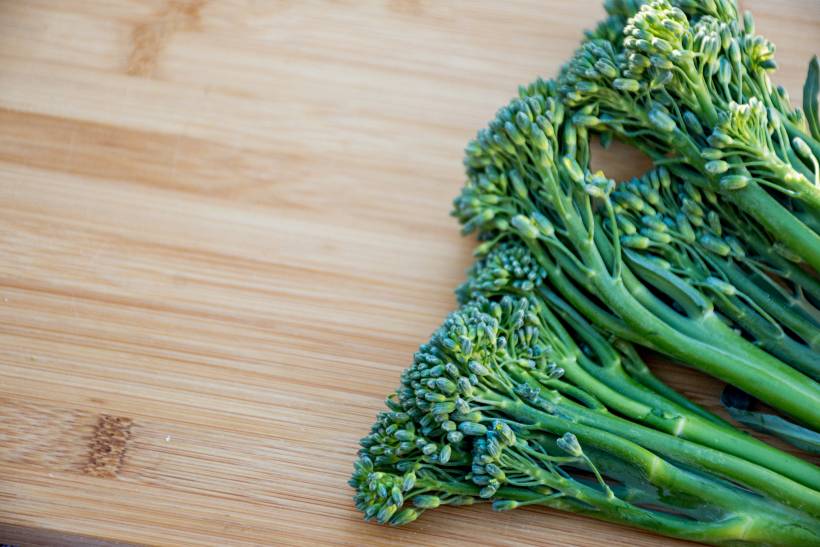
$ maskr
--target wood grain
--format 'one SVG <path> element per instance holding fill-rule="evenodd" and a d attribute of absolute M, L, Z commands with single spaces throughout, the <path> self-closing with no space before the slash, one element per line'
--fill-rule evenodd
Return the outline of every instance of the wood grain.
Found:
<path fill-rule="evenodd" d="M 0 3 L 0 521 L 0 541 L 34 545 L 120 542 L 149 544 L 430 545 L 628 545 L 683 544 L 545 509 L 493 514 L 485 507 L 442 509 L 401 530 L 364 524 L 353 508 L 347 481 L 357 444 L 415 349 L 454 305 L 452 293 L 470 259 L 470 242 L 460 238 L 448 208 L 462 181 L 460 150 L 520 84 L 538 75 L 553 75 L 602 12 L 599 0 L 489 2 L 444 0 L 316 1 L 173 1 L 32 0 Z M 778 45 L 781 81 L 798 100 L 806 62 L 820 47 L 820 4 L 813 0 L 745 1 L 757 15 L 758 28 Z M 697 400 L 712 400 L 720 386 L 689 371 L 658 366 L 665 378 Z M 595 158 L 617 177 L 635 173 L 641 160 L 623 149 Z"/>

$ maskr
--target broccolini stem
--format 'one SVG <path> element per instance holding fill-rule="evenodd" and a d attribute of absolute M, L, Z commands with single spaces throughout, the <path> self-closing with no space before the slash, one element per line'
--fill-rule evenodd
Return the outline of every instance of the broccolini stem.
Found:
<path fill-rule="evenodd" d="M 755 463 L 820 491 L 820 472 L 813 466 L 797 458 L 785 458 L 782 452 L 752 437 L 733 428 L 719 426 L 698 416 L 688 414 L 659 397 L 644 394 L 643 398 L 651 403 L 637 403 L 633 398 L 635 386 L 629 386 L 625 381 L 620 382 L 625 391 L 618 391 L 616 385 L 609 387 L 602 381 L 597 380 L 589 370 L 595 366 L 587 362 L 587 369 L 574 362 L 561 361 L 560 365 L 564 368 L 566 377 L 591 392 L 608 407 L 622 415 L 643 423 L 655 429 Z"/>
<path fill-rule="evenodd" d="M 809 487 L 820 490 L 820 472 L 816 467 L 794 456 L 786 456 L 780 451 L 744 433 L 740 432 L 726 422 L 718 421 L 712 415 L 685 399 L 686 406 L 682 407 L 649 391 L 626 376 L 619 366 L 596 365 L 582 353 L 576 362 L 562 362 L 566 377 L 587 389 L 606 405 L 622 414 L 650 425 L 654 428 L 709 447 L 743 458 L 779 473 Z M 579 333 L 591 328 L 585 320 L 576 313 L 564 307 L 556 311 L 568 319 L 566 323 L 571 325 Z M 646 368 L 632 348 L 628 346 L 633 354 L 629 358 Z M 552 328 L 559 328 L 561 323 L 553 316 L 549 323 Z M 695 407 L 699 412 L 693 413 L 690 407 Z M 586 340 L 589 335 L 579 334 Z M 550 313 L 542 307 L 542 313 Z M 660 382 L 652 375 L 655 381 Z"/>
<path fill-rule="evenodd" d="M 692 364 L 710 361 L 708 372 L 750 393 L 754 390 L 761 394 L 755 396 L 780 408 L 816 429 L 820 429 L 820 417 L 814 409 L 820 408 L 820 390 L 815 382 L 739 337 L 709 309 L 696 318 L 687 319 L 670 308 L 646 289 L 625 266 L 621 278 L 614 279 L 607 275 L 598 274 L 590 279 L 601 295 L 606 295 L 607 303 L 629 325 L 642 330 L 649 341 L 669 354 Z M 604 258 L 591 246 L 578 244 L 577 249 L 583 262 L 599 272 L 607 272 Z M 580 241 L 586 230 L 575 217 L 569 216 L 565 221 L 572 240 Z M 751 369 L 763 377 L 779 378 L 780 386 L 767 385 L 748 373 Z M 795 405 L 790 399 L 799 393 L 813 401 L 811 410 L 801 404 Z M 609 251 L 605 238 L 600 238 L 598 250 Z M 696 340 L 705 344 L 701 350 L 691 351 Z M 724 347 L 733 347 L 732 355 L 725 352 Z M 539 246 L 537 242 L 527 243 L 532 247 Z M 712 358 L 718 354 L 724 354 L 723 358 Z M 784 391 L 785 381 L 791 386 Z"/>
<path fill-rule="evenodd" d="M 699 521 L 642 508 L 623 501 L 615 505 L 604 506 L 602 501 L 594 505 L 594 509 L 590 509 L 590 504 L 567 500 L 560 503 L 547 502 L 540 505 L 557 508 L 567 507 L 569 511 L 593 517 L 597 519 L 647 530 L 667 536 L 714 545 L 729 545 L 741 543 L 772 545 L 809 545 L 818 541 L 818 535 L 813 531 L 811 522 L 793 523 L 791 519 L 777 519 L 763 513 L 739 511 L 718 521 Z"/>
<path fill-rule="evenodd" d="M 774 499 L 815 516 L 820 515 L 820 492 L 791 480 L 777 473 L 738 457 L 728 454 L 659 432 L 610 415 L 583 408 L 563 401 L 559 409 L 573 422 L 572 431 L 579 439 L 601 449 L 612 452 L 614 448 L 633 444 L 648 447 L 667 458 L 721 475 L 768 494 Z M 541 430 L 560 436 L 567 431 L 567 419 L 554 416 L 521 401 L 512 401 L 492 395 L 486 397 L 518 419 L 525 420 Z M 646 450 L 646 455 L 637 461 L 627 454 L 636 452 L 636 446 L 625 454 L 617 454 L 628 461 L 645 464 L 649 471 L 664 462 Z M 708 498 L 719 501 L 725 507 L 731 507 L 740 500 L 724 492 L 717 492 Z M 677 484 L 675 490 L 683 489 L 681 484 Z M 649 478 L 653 479 L 651 472 Z"/>
<path fill-rule="evenodd" d="M 820 301 L 820 283 L 816 278 L 796 264 L 786 259 L 775 251 L 772 245 L 756 237 L 750 237 L 743 240 L 760 256 L 765 258 L 770 267 L 775 268 L 779 276 L 792 282 L 816 300 Z M 769 283 L 771 283 L 770 278 L 766 277 Z M 816 315 L 812 315 L 815 319 L 817 321 Z"/>
<path fill-rule="evenodd" d="M 771 233 L 795 252 L 816 271 L 820 271 L 820 235 L 810 229 L 796 217 L 788 211 L 756 183 L 752 182 L 745 187 L 730 193 L 730 198 L 742 209 L 748 212 L 754 211 L 754 217 Z"/>
<path fill-rule="evenodd" d="M 545 287 L 539 287 L 540 295 L 563 313 L 569 313 L 575 322 L 581 317 L 574 310 L 579 310 L 587 317 L 595 317 L 593 321 L 597 327 L 622 339 L 641 343 L 646 347 L 652 347 L 643 342 L 621 321 L 592 303 L 570 282 L 561 275 L 551 274 L 551 283 L 566 296 L 574 308 L 570 306 L 556 294 Z M 662 382 L 637 358 L 630 359 L 622 365 L 629 375 L 643 386 L 680 406 L 688 411 L 714 423 L 731 427 L 727 422 L 708 412 Z"/>
<path fill-rule="evenodd" d="M 813 381 L 756 348 L 740 353 L 740 345 L 745 343 L 736 336 L 724 334 L 725 326 L 721 321 L 717 336 L 706 333 L 715 341 L 715 346 L 692 338 L 659 320 L 627 291 L 623 279 L 627 279 L 628 270 L 624 269 L 622 279 L 614 280 L 607 276 L 599 275 L 594 278 L 600 295 L 605 296 L 609 305 L 633 331 L 623 338 L 657 349 L 671 356 L 698 367 L 787 412 L 816 429 L 820 428 L 820 418 L 815 409 L 820 407 L 820 397 Z M 550 274 L 549 279 L 564 296 L 575 305 L 577 291 L 564 291 L 571 282 L 557 271 L 555 264 L 548 258 L 541 245 L 536 241 L 527 243 L 537 260 Z M 599 314 L 587 315 L 594 322 L 606 330 L 608 321 Z M 633 286 L 633 291 L 644 294 L 647 299 L 651 296 L 638 285 Z M 665 305 L 659 304 L 654 311 L 662 311 Z M 680 329 L 684 326 L 679 319 L 675 321 Z M 712 314 L 713 324 L 720 320 Z M 732 348 L 732 352 L 727 352 L 724 348 Z"/>
<path fill-rule="evenodd" d="M 820 407 L 820 397 L 816 383 L 783 363 L 743 341 L 736 336 L 724 334 L 725 324 L 716 331 L 700 330 L 705 340 L 692 338 L 653 316 L 626 288 L 623 282 L 598 276 L 596 281 L 602 294 L 606 294 L 611 307 L 632 326 L 642 332 L 651 343 L 668 354 L 703 370 L 781 409 L 816 429 L 820 429 L 820 417 L 815 410 Z M 705 318 L 713 325 L 717 327 L 718 318 L 712 314 Z M 795 403 L 798 396 L 802 402 Z M 686 330 L 693 330 L 687 324 Z M 723 348 L 731 348 L 730 352 Z"/>
<path fill-rule="evenodd" d="M 736 297 L 719 296 L 717 296 L 719 310 L 753 336 L 757 346 L 767 351 L 817 381 L 820 371 L 820 363 L 814 350 L 807 345 L 799 342 L 783 330 L 779 323 L 773 322 L 770 318 L 766 318 Z"/>
<path fill-rule="evenodd" d="M 745 503 L 740 503 L 725 516 L 717 521 L 699 521 L 637 506 L 627 501 L 628 496 L 609 498 L 593 487 L 575 479 L 562 487 L 571 489 L 577 499 L 565 496 L 547 495 L 535 489 L 504 485 L 497 490 L 496 500 L 505 500 L 505 504 L 515 507 L 537 505 L 574 513 L 617 524 L 635 527 L 668 536 L 719 545 L 729 542 L 746 540 L 761 543 L 786 544 L 815 541 L 816 535 L 811 532 L 811 523 L 796 515 L 781 516 L 776 522 L 767 512 L 759 515 L 748 510 Z M 460 481 L 426 480 L 430 490 L 480 502 L 480 487 Z M 555 482 L 554 476 L 532 465 L 528 470 L 542 484 Z M 762 516 L 765 520 L 765 526 L 755 524 Z M 510 505 L 506 500 L 518 502 Z"/>

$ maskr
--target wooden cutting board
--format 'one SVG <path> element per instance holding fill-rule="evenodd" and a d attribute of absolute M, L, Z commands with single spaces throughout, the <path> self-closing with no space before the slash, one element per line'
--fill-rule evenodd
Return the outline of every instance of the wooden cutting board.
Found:
<path fill-rule="evenodd" d="M 676 542 L 578 517 L 538 509 L 492 514 L 487 507 L 442 509 L 401 530 L 365 524 L 353 507 L 347 482 L 356 448 L 416 348 L 454 306 L 452 292 L 470 261 L 471 241 L 462 239 L 447 211 L 462 182 L 461 149 L 517 88 L 537 75 L 552 76 L 603 12 L 599 0 L 491 2 L 442 0 L 342 1 L 179 1 L 29 0 L 0 3 L 0 521 L 0 544 L 49 545 L 128 543 L 166 544 L 650 545 Z M 777 44 L 781 69 L 777 76 L 799 101 L 806 61 L 820 49 L 820 4 L 815 0 L 748 1 L 762 31 Z M 692 372 L 660 366 L 660 374 L 695 400 L 713 401 L 720 386 Z M 622 148 L 595 158 L 615 176 L 637 174 L 645 164 Z"/>

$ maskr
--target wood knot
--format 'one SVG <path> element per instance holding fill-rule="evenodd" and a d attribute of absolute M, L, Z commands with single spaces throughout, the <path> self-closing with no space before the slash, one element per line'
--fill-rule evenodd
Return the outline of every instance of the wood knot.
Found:
<path fill-rule="evenodd" d="M 191 30 L 197 27 L 200 19 L 200 12 L 207 0 L 170 0 L 162 11 L 148 21 L 138 24 L 133 31 L 133 47 L 126 70 L 127 74 L 138 76 L 149 76 L 153 75 L 159 57 L 173 34 L 181 30 Z"/>
<path fill-rule="evenodd" d="M 116 477 L 125 457 L 128 442 L 130 438 L 133 419 L 100 414 L 90 446 L 88 461 L 84 469 L 86 474 L 98 477 L 106 477 L 111 478 Z"/>

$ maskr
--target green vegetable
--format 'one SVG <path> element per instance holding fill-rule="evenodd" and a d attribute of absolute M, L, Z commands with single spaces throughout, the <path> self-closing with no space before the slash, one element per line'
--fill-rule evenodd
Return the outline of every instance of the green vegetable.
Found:
<path fill-rule="evenodd" d="M 539 80 L 524 88 L 466 148 L 467 183 L 453 205 L 464 234 L 478 232 L 477 260 L 456 292 L 460 306 L 418 351 L 361 447 L 350 483 L 365 519 L 400 526 L 439 506 L 490 502 L 497 512 L 540 505 L 708 544 L 820 545 L 820 468 L 759 441 L 683 397 L 652 375 L 634 346 L 650 348 L 729 383 L 721 401 L 737 421 L 820 453 L 820 238 L 820 125 L 817 102 L 820 69 L 816 57 L 810 64 L 804 91 L 804 112 L 792 106 L 785 90 L 771 84 L 774 46 L 755 33 L 751 15 L 740 16 L 731 0 L 604 0 L 608 15 L 588 36 L 556 82 Z M 598 132 L 605 146 L 615 136 L 647 152 L 656 166 L 645 175 L 617 184 L 602 172 L 590 172 L 589 133 Z M 756 398 L 790 415 L 807 427 L 754 408 Z"/>
<path fill-rule="evenodd" d="M 726 386 L 721 395 L 721 404 L 737 422 L 751 429 L 774 435 L 799 448 L 811 454 L 820 454 L 814 433 L 806 429 L 789 422 L 779 416 L 764 412 L 755 409 L 755 400 L 732 386 Z"/>
<path fill-rule="evenodd" d="M 810 62 L 806 79 L 803 90 L 804 111 L 811 135 L 816 139 L 820 140 L 820 108 L 818 108 L 818 96 L 820 93 L 820 62 L 815 54 Z"/>
<path fill-rule="evenodd" d="M 427 509 L 490 500 L 497 511 L 535 504 L 570 511 L 682 538 L 717 544 L 745 541 L 763 544 L 810 544 L 819 541 L 820 492 L 740 457 L 681 438 L 677 433 L 696 417 L 648 390 L 644 393 L 661 405 L 655 409 L 613 391 L 583 368 L 613 366 L 597 360 L 620 354 L 600 337 L 592 336 L 596 347 L 585 354 L 543 300 L 499 293 L 489 298 L 478 295 L 451 315 L 414 357 L 413 365 L 403 373 L 401 386 L 387 402 L 388 406 L 365 439 L 350 483 L 356 489 L 355 502 L 366 518 L 395 525 L 409 523 Z M 703 420 L 699 422 L 719 435 L 744 437 L 725 426 Z M 492 262 L 485 262 L 473 276 L 477 286 L 487 281 Z M 673 415 L 664 414 L 663 407 L 676 408 Z M 663 431 L 667 425 L 674 425 L 671 434 Z"/>
<path fill-rule="evenodd" d="M 614 185 L 604 175 L 588 173 L 589 154 L 587 129 L 573 125 L 559 98 L 555 83 L 538 81 L 521 91 L 521 97 L 499 112 L 497 118 L 468 146 L 466 162 L 469 181 L 455 203 L 455 213 L 469 231 L 475 229 L 488 234 L 511 233 L 525 241 L 559 294 L 597 326 L 621 338 L 655 349 L 734 385 L 761 400 L 792 415 L 816 431 L 820 426 L 820 385 L 746 339 L 714 312 L 714 290 L 693 285 L 681 276 L 655 274 L 650 280 L 646 268 L 637 273 L 629 249 L 648 249 L 651 245 L 670 243 L 655 230 L 646 235 L 628 236 L 622 244 L 616 209 L 622 202 L 651 215 L 656 209 L 640 195 L 613 190 Z M 530 124 L 550 136 L 547 149 L 538 148 L 527 139 L 513 146 L 506 135 L 505 120 L 516 119 L 519 112 L 529 113 L 532 103 L 538 103 L 540 111 Z M 693 199 L 685 197 L 681 208 L 690 223 L 706 224 L 707 211 Z M 519 176 L 530 190 L 526 197 L 509 189 L 508 179 Z M 535 212 L 549 219 L 555 233 L 542 232 L 532 218 Z M 700 238 L 702 246 L 716 252 L 717 240 Z M 495 205 L 482 205 L 485 195 L 494 195 Z"/>

